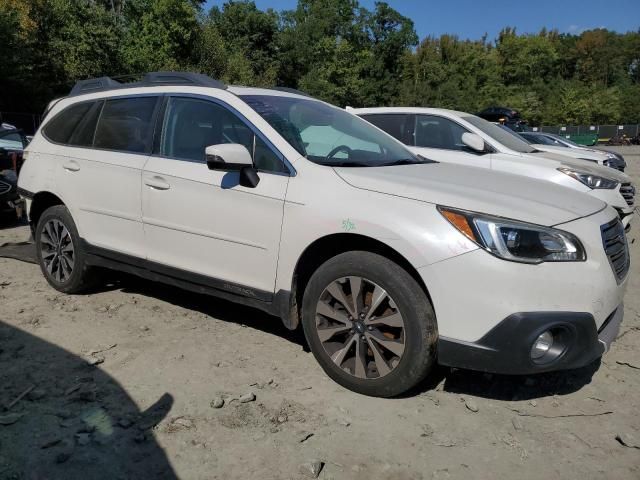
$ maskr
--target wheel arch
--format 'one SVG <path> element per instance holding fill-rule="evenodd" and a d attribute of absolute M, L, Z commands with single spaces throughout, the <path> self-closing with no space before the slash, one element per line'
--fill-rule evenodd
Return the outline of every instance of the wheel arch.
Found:
<path fill-rule="evenodd" d="M 40 191 L 33 196 L 28 214 L 32 233 L 34 233 L 39 219 L 44 211 L 48 208 L 58 205 L 65 205 L 64 201 L 58 196 L 48 191 Z"/>
<path fill-rule="evenodd" d="M 284 320 L 286 326 L 292 330 L 298 327 L 300 319 L 300 308 L 302 304 L 302 297 L 309 280 L 313 274 L 324 262 L 337 255 L 351 251 L 365 251 L 381 255 L 395 262 L 413 277 L 432 303 L 431 297 L 426 285 L 417 270 L 402 254 L 382 241 L 363 235 L 351 233 L 335 233 L 317 239 L 305 248 L 296 263 L 292 278 L 290 301 L 290 309 Z"/>

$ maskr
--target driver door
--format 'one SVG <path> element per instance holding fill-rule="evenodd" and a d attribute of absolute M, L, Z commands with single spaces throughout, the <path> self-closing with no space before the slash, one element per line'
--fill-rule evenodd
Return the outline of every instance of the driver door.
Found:
<path fill-rule="evenodd" d="M 174 96 L 167 100 L 158 152 L 148 160 L 143 171 L 142 200 L 143 221 L 149 260 L 161 268 L 169 267 L 168 274 L 232 292 L 265 300 L 269 299 L 274 290 L 285 195 L 289 179 L 289 172 L 280 155 L 245 119 L 238 116 L 223 104 L 211 99 Z M 205 159 L 206 146 L 222 143 L 238 143 L 244 145 L 251 154 L 260 179 L 255 189 L 239 185 L 239 172 L 209 171 Z"/>

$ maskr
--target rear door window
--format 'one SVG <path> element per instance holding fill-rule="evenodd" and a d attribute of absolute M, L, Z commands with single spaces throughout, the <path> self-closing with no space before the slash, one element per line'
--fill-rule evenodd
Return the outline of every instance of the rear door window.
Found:
<path fill-rule="evenodd" d="M 157 97 L 135 97 L 106 100 L 97 124 L 95 135 L 94 147 L 104 149 L 136 153 L 145 153 L 150 151 L 153 128 L 153 120 Z"/>
<path fill-rule="evenodd" d="M 68 107 L 52 119 L 44 128 L 44 135 L 50 140 L 56 143 L 67 144 L 71 136 L 76 128 L 80 123 L 91 108 L 97 102 L 83 102 Z"/>
<path fill-rule="evenodd" d="M 411 136 L 412 130 L 411 115 L 405 114 L 367 114 L 365 115 L 361 115 L 361 117 L 392 136 L 403 143 L 408 145 L 412 145 Z"/>

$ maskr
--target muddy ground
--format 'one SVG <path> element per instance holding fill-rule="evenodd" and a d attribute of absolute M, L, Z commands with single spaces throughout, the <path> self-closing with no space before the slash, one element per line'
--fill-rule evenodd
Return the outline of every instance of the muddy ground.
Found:
<path fill-rule="evenodd" d="M 327 378 L 305 347 L 301 334 L 288 332 L 278 320 L 254 310 L 119 274 L 111 275 L 110 283 L 91 295 L 63 296 L 48 286 L 36 265 L 0 258 L 0 479 L 141 478 L 219 479 L 240 478 L 279 479 L 309 478 L 313 460 L 323 464 L 319 479 L 382 479 L 593 478 L 639 479 L 640 470 L 640 240 L 631 245 L 633 266 L 625 302 L 625 319 L 619 339 L 601 362 L 578 371 L 527 377 L 508 377 L 441 368 L 417 391 L 403 398 L 386 400 L 369 398 L 349 392 Z M 28 239 L 28 229 L 22 225 L 0 228 L 0 244 Z M 640 148 L 624 148 L 636 184 L 640 184 Z M 242 403 L 239 397 L 253 393 L 256 400 Z M 212 401 L 224 399 L 223 408 L 212 408 Z M 640 238 L 637 220 L 632 237 Z"/>

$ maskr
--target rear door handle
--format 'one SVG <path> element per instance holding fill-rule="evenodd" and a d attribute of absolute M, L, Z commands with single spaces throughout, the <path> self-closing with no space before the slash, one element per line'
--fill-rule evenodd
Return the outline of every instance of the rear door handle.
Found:
<path fill-rule="evenodd" d="M 71 160 L 64 164 L 63 163 L 63 168 L 68 171 L 72 172 L 76 172 L 80 170 L 80 166 L 76 161 L 72 160 Z"/>
<path fill-rule="evenodd" d="M 155 177 L 151 178 L 145 179 L 145 184 L 150 187 L 156 190 L 166 190 L 170 189 L 170 184 L 165 181 L 162 178 L 158 177 Z"/>

